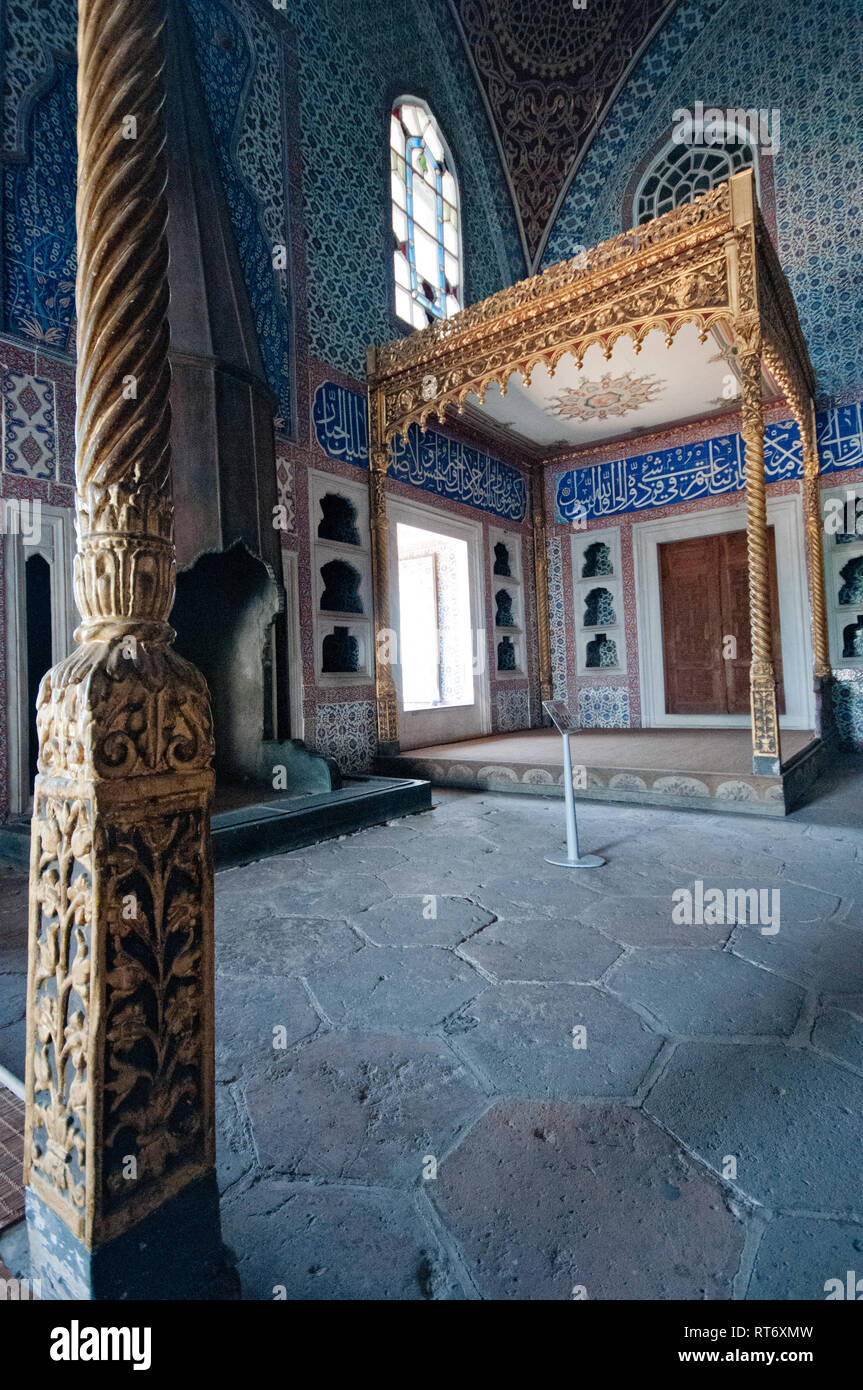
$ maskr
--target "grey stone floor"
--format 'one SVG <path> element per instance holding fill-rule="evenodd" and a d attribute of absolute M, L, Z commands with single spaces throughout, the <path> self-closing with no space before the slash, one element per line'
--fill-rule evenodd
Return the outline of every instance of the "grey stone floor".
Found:
<path fill-rule="evenodd" d="M 217 875 L 217 1079 L 218 1159 L 225 1238 L 235 1253 L 246 1299 L 572 1299 L 823 1299 L 825 1281 L 863 1270 L 863 800 L 859 772 L 838 778 L 811 807 L 782 822 L 590 804 L 580 810 L 582 847 L 608 856 L 605 869 L 578 874 L 543 863 L 562 840 L 561 803 L 492 794 L 447 793 L 429 813 Z M 0 1061 L 21 1074 L 25 960 L 21 927 L 25 888 L 19 875 L 0 878 Z M 700 880 L 708 887 L 778 888 L 781 929 L 764 935 L 757 924 L 675 924 L 671 894 Z"/>
<path fill-rule="evenodd" d="M 433 812 L 218 875 L 216 940 L 219 1162 L 225 1238 L 235 1251 L 246 1298 L 310 1299 L 823 1299 L 825 1281 L 863 1268 L 863 802 L 858 774 L 785 823 L 588 804 L 579 814 L 583 847 L 608 855 L 606 869 L 578 874 L 543 863 L 561 841 L 561 804 L 494 794 L 442 793 Z M 754 924 L 676 925 L 671 894 L 699 879 L 708 887 L 778 888 L 780 931 L 766 935 Z"/>

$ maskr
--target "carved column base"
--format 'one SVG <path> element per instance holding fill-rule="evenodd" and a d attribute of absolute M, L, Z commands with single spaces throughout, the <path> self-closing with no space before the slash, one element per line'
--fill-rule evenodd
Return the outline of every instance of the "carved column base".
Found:
<path fill-rule="evenodd" d="M 778 719 L 775 680 L 770 676 L 752 678 L 751 684 L 751 703 L 753 758 L 753 774 L 778 775 L 781 769 Z"/>
<path fill-rule="evenodd" d="M 378 732 L 377 755 L 382 758 L 398 756 L 400 750 L 398 708 L 394 687 L 388 682 L 388 688 L 381 689 L 383 683 L 379 679 L 377 693 L 377 720 Z"/>
<path fill-rule="evenodd" d="M 41 1300 L 180 1300 L 235 1299 L 240 1297 L 238 1277 L 228 1262 L 220 1237 L 218 1188 L 214 1172 L 188 1186 L 132 1228 L 105 1244 L 90 1250 L 30 1187 L 25 1195 L 30 1252 L 29 1278 L 39 1282 Z"/>
<path fill-rule="evenodd" d="M 217 1204 L 192 1193 L 214 1193 L 213 882 L 210 830 L 212 734 L 206 687 L 199 674 L 169 649 L 140 640 L 130 648 L 125 639 L 87 644 L 44 676 L 39 695 L 40 775 L 36 778 L 31 843 L 25 1163 L 35 1276 L 52 1280 L 58 1296 L 106 1297 L 120 1275 L 103 1278 L 99 1271 L 120 1269 L 124 1258 L 101 1251 L 135 1250 L 127 1276 L 133 1297 L 161 1298 L 166 1269 L 148 1290 L 141 1246 L 150 1247 L 147 1230 L 159 1231 L 162 1211 L 176 1210 L 173 1253 L 182 1285 L 189 1277 L 176 1233 L 180 1226 L 200 1229 L 202 1268 L 209 1269 L 221 1247 Z M 75 1296 L 61 1291 L 75 1286 L 89 1291 Z"/>

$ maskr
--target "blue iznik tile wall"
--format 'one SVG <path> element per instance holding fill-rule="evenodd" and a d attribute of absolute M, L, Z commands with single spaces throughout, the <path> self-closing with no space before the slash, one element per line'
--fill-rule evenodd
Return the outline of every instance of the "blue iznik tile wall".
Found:
<path fill-rule="evenodd" d="M 671 129 L 676 107 L 692 108 L 696 99 L 723 107 L 779 109 L 781 146 L 773 161 L 779 254 L 794 293 L 822 395 L 849 400 L 863 397 L 859 326 L 863 313 L 863 281 L 860 270 L 863 241 L 863 170 L 861 166 L 863 91 L 863 30 L 859 0 L 777 0 L 753 5 L 752 0 L 682 0 L 637 65 L 603 123 L 565 199 L 547 247 L 544 263 L 550 265 L 621 230 L 627 183 L 639 163 Z"/>
<path fill-rule="evenodd" d="M 260 0 L 184 0 L 193 24 L 197 61 L 267 374 L 277 399 L 283 430 L 291 431 L 291 298 L 289 273 L 273 266 L 273 248 L 288 241 L 285 171 L 288 139 L 299 140 L 302 168 L 302 217 L 306 235 L 309 348 L 315 356 L 361 379 L 365 375 L 365 346 L 388 340 L 400 332 L 392 313 L 388 114 L 392 98 L 406 91 L 428 99 L 453 150 L 461 182 L 467 296 L 479 300 L 525 273 L 513 209 L 485 111 L 444 0 L 326 0 L 285 0 L 276 13 Z M 6 0 L 3 13 L 5 151 L 25 158 L 27 167 L 6 169 L 6 256 L 21 266 L 17 247 L 34 247 L 34 228 L 46 225 L 55 245 L 26 251 L 22 270 L 10 273 L 6 317 L 8 330 L 66 347 L 73 307 L 43 279 L 39 256 L 50 255 L 49 278 L 74 280 L 74 108 L 68 108 L 75 81 L 61 77 L 59 93 L 43 92 L 56 74 L 57 53 L 74 57 L 75 5 L 35 6 L 28 0 Z M 289 102 L 281 74 L 281 35 L 296 46 L 299 105 Z"/>
<path fill-rule="evenodd" d="M 388 198 L 389 174 L 388 113 L 393 97 L 407 93 L 427 98 L 452 151 L 461 185 L 467 302 L 478 301 L 525 274 L 512 205 L 482 103 L 444 0 L 392 0 L 388 3 L 359 3 L 355 0 L 288 0 L 287 13 L 297 27 L 304 217 L 307 236 L 308 313 L 311 352 L 359 379 L 365 376 L 365 346 L 389 340 L 403 332 L 391 312 L 392 244 Z"/>
<path fill-rule="evenodd" d="M 75 178 L 76 71 L 73 66 L 61 63 L 55 81 L 32 107 L 27 140 L 33 157 L 25 162 L 4 164 L 2 171 L 3 253 L 3 295 L 5 327 L 27 338 L 66 349 L 73 334 L 75 315 L 74 291 L 76 267 Z"/>
<path fill-rule="evenodd" d="M 249 0 L 185 0 L 193 23 L 196 55 L 222 177 L 269 384 L 277 398 L 280 429 L 291 433 L 293 404 L 291 397 L 291 314 L 287 257 L 288 233 L 284 149 L 285 134 L 280 35 Z"/>
<path fill-rule="evenodd" d="M 77 7 L 74 3 L 37 4 L 32 0 L 4 0 L 0 5 L 0 24 L 2 28 L 2 129 L 0 133 L 0 155 L 22 157 L 25 147 L 28 110 L 34 93 L 49 83 L 55 68 L 55 58 L 58 53 L 72 59 L 76 53 Z"/>

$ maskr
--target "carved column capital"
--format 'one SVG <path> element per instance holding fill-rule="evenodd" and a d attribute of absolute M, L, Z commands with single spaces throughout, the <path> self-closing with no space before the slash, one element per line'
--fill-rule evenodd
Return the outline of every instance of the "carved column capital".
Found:
<path fill-rule="evenodd" d="M 758 313 L 748 313 L 735 318 L 734 323 L 735 344 L 739 361 L 745 358 L 757 358 L 760 367 L 762 351 L 762 336 L 760 319 Z"/>

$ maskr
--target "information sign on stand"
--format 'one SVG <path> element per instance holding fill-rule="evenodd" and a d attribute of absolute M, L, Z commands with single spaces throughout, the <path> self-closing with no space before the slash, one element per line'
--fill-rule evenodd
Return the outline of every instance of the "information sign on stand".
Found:
<path fill-rule="evenodd" d="M 543 708 L 563 738 L 563 758 L 567 851 L 566 855 L 545 855 L 545 861 L 557 866 L 586 869 L 600 867 L 606 863 L 605 859 L 597 855 L 579 855 L 570 743 L 570 734 L 577 726 L 567 703 L 559 701 L 543 701 Z"/>

